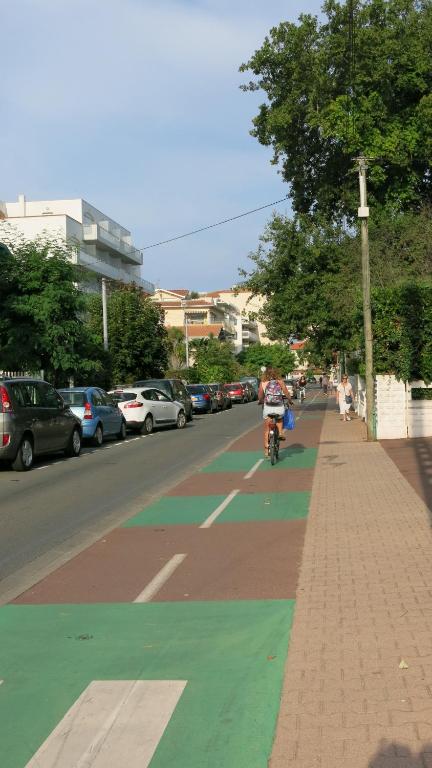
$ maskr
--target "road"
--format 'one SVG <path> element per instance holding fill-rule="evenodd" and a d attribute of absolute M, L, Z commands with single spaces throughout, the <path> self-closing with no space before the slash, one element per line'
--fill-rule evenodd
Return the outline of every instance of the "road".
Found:
<path fill-rule="evenodd" d="M 185 430 L 164 430 L 145 437 L 130 435 L 125 442 L 106 442 L 102 448 L 85 447 L 79 459 L 64 459 L 61 455 L 40 460 L 30 473 L 18 473 L 5 469 L 0 470 L 0 579 L 3 580 L 42 557 L 42 571 L 52 563 L 57 565 L 112 527 L 133 514 L 139 512 L 148 501 L 198 468 L 214 454 L 228 446 L 230 442 L 259 421 L 260 413 L 256 403 L 249 403 L 218 414 L 197 416 Z"/>
<path fill-rule="evenodd" d="M 83 455 L 81 459 L 44 464 L 22 479 L 5 472 L 0 480 L 8 490 L 9 528 L 13 498 L 21 500 L 16 529 L 24 545 L 37 535 L 40 547 L 69 547 L 59 568 L 52 564 L 42 576 L 30 578 L 26 589 L 19 588 L 0 609 L 0 646 L 3 652 L 0 679 L 0 733 L 3 768 L 71 768 L 83 764 L 97 768 L 126 765 L 130 768 L 265 768 L 270 757 L 295 604 L 297 576 L 301 558 L 325 401 L 320 394 L 312 394 L 305 406 L 296 408 L 298 426 L 287 437 L 275 467 L 263 458 L 261 413 L 255 404 L 238 407 L 232 412 L 197 420 L 190 430 L 157 435 Z M 71 557 L 71 542 L 76 538 L 68 514 L 83 529 L 89 545 Z M 100 512 L 94 526 L 105 526 L 105 532 L 96 539 L 88 518 L 96 504 Z M 56 527 L 57 516 L 63 528 L 47 543 L 48 530 Z M 165 466 L 170 460 L 176 469 L 168 477 Z M 103 495 L 94 478 L 106 481 Z M 24 532 L 26 521 L 35 518 L 37 522 Z M 36 505 L 38 516 L 24 511 Z"/>

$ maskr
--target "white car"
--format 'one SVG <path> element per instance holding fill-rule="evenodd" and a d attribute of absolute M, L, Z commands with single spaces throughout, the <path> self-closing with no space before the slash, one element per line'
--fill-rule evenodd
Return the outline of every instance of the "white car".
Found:
<path fill-rule="evenodd" d="M 165 393 L 155 388 L 145 387 L 136 388 L 134 387 L 126 388 L 113 389 L 109 394 L 114 398 L 126 421 L 127 427 L 135 431 L 148 435 L 156 428 L 168 426 L 175 426 L 181 430 L 186 426 L 186 417 L 183 404 L 173 400 Z"/>

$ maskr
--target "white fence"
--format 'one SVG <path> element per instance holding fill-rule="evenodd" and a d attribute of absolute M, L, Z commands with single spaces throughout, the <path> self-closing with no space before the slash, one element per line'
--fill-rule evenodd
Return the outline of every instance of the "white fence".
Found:
<path fill-rule="evenodd" d="M 407 383 L 398 380 L 392 375 L 378 375 L 375 379 L 375 406 L 377 439 L 395 439 L 411 437 L 421 437 L 432 436 L 432 400 L 412 399 L 412 389 L 432 389 L 432 385 L 428 385 L 423 381 L 414 381 Z M 363 419 L 365 415 L 365 382 L 360 376 L 350 377 L 354 389 L 358 396 L 356 404 L 356 411 Z"/>

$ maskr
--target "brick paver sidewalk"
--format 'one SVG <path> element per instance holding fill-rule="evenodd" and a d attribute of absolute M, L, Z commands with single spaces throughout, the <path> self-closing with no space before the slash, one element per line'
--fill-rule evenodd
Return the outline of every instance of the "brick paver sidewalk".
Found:
<path fill-rule="evenodd" d="M 293 766 L 304 768 L 416 768 L 432 766 L 432 540 L 427 508 L 379 444 L 366 444 L 362 422 L 341 423 L 330 400 L 321 436 L 297 598 L 295 618 L 287 662 L 281 707 L 273 753 L 270 768 Z"/>

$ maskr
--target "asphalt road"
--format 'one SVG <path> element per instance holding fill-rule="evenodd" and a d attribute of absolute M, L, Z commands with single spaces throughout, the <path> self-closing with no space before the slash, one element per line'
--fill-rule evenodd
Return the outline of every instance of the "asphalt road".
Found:
<path fill-rule="evenodd" d="M 84 448 L 79 458 L 68 459 L 58 456 L 40 460 L 30 473 L 17 473 L 4 468 L 0 470 L 0 580 L 4 580 L 37 560 L 51 558 L 54 564 L 56 553 L 65 559 L 79 549 L 132 514 L 139 512 L 148 501 L 179 481 L 260 421 L 261 413 L 255 402 L 213 415 L 197 416 L 185 430 L 164 430 L 145 437 L 130 435 L 125 442 L 107 442 L 100 449 Z"/>

